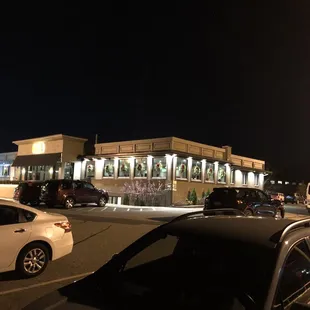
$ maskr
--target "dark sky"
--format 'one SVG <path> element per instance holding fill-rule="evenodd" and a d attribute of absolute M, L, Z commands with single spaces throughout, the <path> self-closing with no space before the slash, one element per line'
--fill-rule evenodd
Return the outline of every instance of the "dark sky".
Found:
<path fill-rule="evenodd" d="M 60 133 L 81 136 L 92 139 L 98 133 L 100 142 L 108 141 L 171 136 L 175 136 L 217 146 L 232 145 L 233 153 L 267 160 L 272 169 L 290 178 L 310 179 L 308 131 L 309 126 L 310 20 L 309 3 L 300 1 L 283 2 L 281 7 L 268 3 L 255 6 L 252 1 L 244 1 L 243 6 L 221 4 L 217 1 L 200 6 L 194 3 L 183 7 L 180 2 L 171 2 L 163 7 L 155 3 L 143 6 L 129 2 L 115 2 L 115 7 L 109 6 L 54 7 L 25 11 L 6 17 L 1 28 L 0 47 L 0 98 L 2 110 L 0 152 L 15 150 L 11 140 L 28 138 Z"/>

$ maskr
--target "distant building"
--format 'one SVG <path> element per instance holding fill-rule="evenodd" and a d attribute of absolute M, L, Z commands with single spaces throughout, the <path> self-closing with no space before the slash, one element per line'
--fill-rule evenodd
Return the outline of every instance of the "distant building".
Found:
<path fill-rule="evenodd" d="M 11 166 L 17 155 L 17 152 L 9 152 L 5 153 L 0 153 L 0 180 L 3 181 L 7 180 L 11 180 L 13 179 Z"/>
<path fill-rule="evenodd" d="M 263 189 L 264 183 L 265 161 L 232 154 L 231 146 L 216 147 L 182 139 L 174 137 L 167 138 L 161 138 L 119 142 L 99 143 L 95 145 L 95 156 L 87 156 L 87 162 L 81 163 L 85 172 L 85 178 L 89 178 L 98 187 L 107 189 L 117 202 L 123 198 L 123 190 L 124 184 L 136 180 L 162 182 L 166 191 L 166 199 L 160 204 L 169 205 L 184 204 L 189 190 L 195 189 L 199 198 L 203 192 L 211 192 L 214 187 L 223 186 L 231 186 L 250 187 Z"/>

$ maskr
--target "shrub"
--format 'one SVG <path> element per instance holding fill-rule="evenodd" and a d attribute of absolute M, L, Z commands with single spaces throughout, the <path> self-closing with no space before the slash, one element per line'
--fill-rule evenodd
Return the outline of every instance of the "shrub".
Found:
<path fill-rule="evenodd" d="M 125 194 L 123 200 L 123 204 L 125 205 L 129 205 L 130 201 L 129 196 L 128 194 Z"/>
<path fill-rule="evenodd" d="M 197 205 L 197 194 L 195 188 L 194 188 L 191 193 L 191 199 L 189 200 L 191 200 L 193 205 Z"/>

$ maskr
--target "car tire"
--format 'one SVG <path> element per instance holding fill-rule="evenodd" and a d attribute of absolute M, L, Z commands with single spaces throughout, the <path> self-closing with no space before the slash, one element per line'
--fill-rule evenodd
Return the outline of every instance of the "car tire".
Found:
<path fill-rule="evenodd" d="M 254 214 L 252 210 L 251 209 L 248 209 L 244 210 L 244 215 L 247 216 L 253 216 Z"/>
<path fill-rule="evenodd" d="M 107 201 L 106 197 L 105 196 L 101 196 L 98 201 L 97 205 L 100 207 L 104 207 L 106 205 Z"/>
<path fill-rule="evenodd" d="M 64 202 L 64 207 L 67 209 L 72 209 L 74 207 L 75 201 L 73 197 L 67 197 Z"/>
<path fill-rule="evenodd" d="M 37 276 L 41 274 L 46 268 L 48 264 L 49 260 L 49 252 L 47 247 L 43 244 L 39 242 L 35 242 L 25 246 L 21 251 L 18 256 L 16 263 L 16 270 L 21 276 L 25 278 L 29 278 Z"/>

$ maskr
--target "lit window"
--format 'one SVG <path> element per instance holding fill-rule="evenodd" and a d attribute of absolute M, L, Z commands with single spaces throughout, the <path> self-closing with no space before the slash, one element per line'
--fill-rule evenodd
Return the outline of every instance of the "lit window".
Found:
<path fill-rule="evenodd" d="M 112 159 L 106 159 L 108 160 L 104 160 L 103 177 L 114 177 L 114 160 Z"/>
<path fill-rule="evenodd" d="M 135 163 L 134 176 L 137 177 L 147 177 L 147 158 L 145 157 L 141 158 L 137 158 L 135 159 Z"/>
<path fill-rule="evenodd" d="M 219 164 L 218 167 L 218 176 L 217 178 L 219 183 L 226 183 L 226 166 L 222 164 Z"/>
<path fill-rule="evenodd" d="M 272 180 L 269 182 L 274 185 L 276 183 L 274 182 L 276 181 Z"/>
<path fill-rule="evenodd" d="M 86 164 L 86 178 L 94 177 L 95 175 L 95 163 L 92 161 L 87 161 Z"/>
<path fill-rule="evenodd" d="M 234 169 L 231 169 L 230 179 L 230 183 L 233 184 L 235 184 L 235 173 Z"/>
<path fill-rule="evenodd" d="M 193 160 L 192 164 L 192 168 L 191 175 L 192 180 L 201 180 L 201 163 L 202 162 L 198 161 Z"/>
<path fill-rule="evenodd" d="M 279 181 L 276 183 L 281 184 L 282 184 L 282 181 Z"/>
<path fill-rule="evenodd" d="M 214 182 L 214 164 L 210 163 L 206 163 L 206 171 L 205 180 L 208 182 Z"/>
<path fill-rule="evenodd" d="M 255 186 L 259 186 L 259 174 L 255 174 L 254 177 L 254 184 Z"/>
<path fill-rule="evenodd" d="M 247 185 L 248 183 L 248 173 L 246 172 L 242 172 L 242 183 L 243 185 Z"/>
<path fill-rule="evenodd" d="M 155 157 L 157 158 L 153 158 L 152 167 L 152 177 L 155 178 L 159 178 L 166 179 L 167 175 L 166 158 L 164 157 Z"/>
<path fill-rule="evenodd" d="M 187 179 L 187 159 L 179 157 L 177 159 L 176 174 L 176 178 L 179 179 Z"/>
<path fill-rule="evenodd" d="M 129 177 L 130 175 L 130 160 L 128 159 L 120 159 L 119 162 L 118 173 L 118 177 Z"/>

